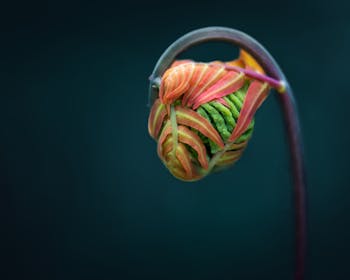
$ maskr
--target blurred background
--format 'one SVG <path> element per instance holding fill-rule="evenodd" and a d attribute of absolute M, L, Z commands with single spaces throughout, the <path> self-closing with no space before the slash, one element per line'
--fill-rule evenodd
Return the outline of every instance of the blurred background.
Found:
<path fill-rule="evenodd" d="M 156 143 L 147 135 L 148 106 L 148 79 L 159 56 L 178 37 L 194 29 L 213 25 L 231 27 L 244 31 L 259 40 L 272 54 L 285 72 L 294 90 L 298 102 L 304 135 L 308 177 L 308 217 L 309 233 L 307 279 L 350 279 L 349 260 L 350 238 L 349 127 L 347 117 L 350 102 L 348 69 L 350 42 L 349 6 L 343 1 L 253 1 L 128 2 L 79 2 L 15 3 L 2 9 L 0 57 L 0 203 L 1 231 L 0 251 L 3 256 L 0 266 L 0 279 L 126 279 L 191 279 L 195 280 L 230 279 L 292 279 L 294 246 L 293 201 L 286 142 L 279 106 L 273 92 L 257 113 L 254 135 L 242 159 L 230 170 L 212 175 L 197 183 L 183 183 L 173 178 L 159 160 L 156 153 Z M 182 56 L 204 61 L 235 59 L 238 49 L 226 44 L 211 43 L 192 48 Z"/>

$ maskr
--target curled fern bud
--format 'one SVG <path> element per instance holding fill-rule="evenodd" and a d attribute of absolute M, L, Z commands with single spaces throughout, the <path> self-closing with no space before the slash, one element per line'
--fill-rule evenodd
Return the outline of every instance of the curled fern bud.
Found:
<path fill-rule="evenodd" d="M 198 180 L 211 172 L 234 164 L 240 157 L 252 134 L 254 123 L 253 117 L 256 111 L 266 98 L 270 89 L 274 88 L 278 93 L 277 97 L 283 113 L 289 145 L 291 158 L 291 172 L 293 179 L 294 187 L 296 239 L 295 280 L 304 280 L 305 272 L 306 240 L 305 173 L 303 151 L 303 144 L 297 108 L 293 93 L 285 76 L 275 60 L 263 46 L 253 38 L 242 32 L 234 29 L 214 26 L 195 30 L 179 38 L 166 49 L 159 59 L 150 77 L 149 98 L 149 103 L 153 105 L 151 111 L 149 119 L 149 133 L 158 143 L 158 153 L 160 158 L 175 177 L 187 181 Z M 198 63 L 191 61 L 176 61 L 171 65 L 178 55 L 190 47 L 209 41 L 224 41 L 238 46 L 248 52 L 241 51 L 239 59 L 229 62 Z"/>
<path fill-rule="evenodd" d="M 157 142 L 157 148 L 158 156 L 173 175 L 179 179 L 186 181 L 192 181 L 200 179 L 213 171 L 222 169 L 232 165 L 240 158 L 252 135 L 254 127 L 254 114 L 267 96 L 271 85 L 268 78 L 264 74 L 263 70 L 258 64 L 248 53 L 241 51 L 239 59 L 226 63 L 220 62 L 202 63 L 186 60 L 175 61 L 165 72 L 161 79 L 159 87 L 159 98 L 153 103 L 148 122 L 149 133 Z"/>

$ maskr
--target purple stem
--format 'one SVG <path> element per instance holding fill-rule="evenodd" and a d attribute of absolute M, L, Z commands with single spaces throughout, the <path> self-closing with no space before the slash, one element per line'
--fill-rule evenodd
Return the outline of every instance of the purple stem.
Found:
<path fill-rule="evenodd" d="M 225 69 L 227 70 L 231 70 L 235 71 L 242 72 L 247 76 L 254 79 L 264 82 L 268 83 L 271 87 L 275 88 L 278 92 L 282 93 L 285 89 L 285 85 L 283 81 L 274 79 L 270 77 L 251 70 L 242 68 L 236 66 L 232 66 L 228 65 L 225 64 Z"/>
<path fill-rule="evenodd" d="M 284 94 L 277 94 L 283 113 L 289 145 L 294 189 L 295 221 L 296 238 L 295 239 L 295 280 L 305 280 L 306 239 L 306 188 L 303 151 L 303 145 L 297 108 L 292 91 L 282 71 L 271 55 L 261 44 L 251 37 L 244 33 L 234 29 L 219 27 L 207 27 L 209 28 L 198 29 L 183 36 L 174 42 L 162 55 L 158 61 L 150 78 L 149 99 L 150 106 L 158 96 L 158 84 L 162 75 L 180 53 L 192 46 L 209 41 L 222 41 L 234 44 L 250 53 L 262 67 L 268 76 L 278 83 L 283 83 L 284 89 Z"/>

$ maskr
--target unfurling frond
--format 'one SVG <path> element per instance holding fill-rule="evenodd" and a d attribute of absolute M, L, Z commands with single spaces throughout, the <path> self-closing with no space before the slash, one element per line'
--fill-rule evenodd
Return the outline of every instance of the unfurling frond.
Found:
<path fill-rule="evenodd" d="M 223 63 L 218 61 L 210 63 L 199 63 L 188 60 L 175 61 L 162 77 L 159 90 L 159 97 L 154 103 L 151 109 L 148 124 L 149 133 L 158 143 L 158 156 L 174 176 L 185 181 L 198 180 L 214 170 L 218 170 L 234 164 L 240 157 L 245 149 L 252 134 L 254 125 L 254 115 L 256 111 L 268 95 L 270 85 L 263 81 L 255 79 L 248 75 L 249 71 L 254 71 L 260 75 L 264 76 L 264 71 L 248 53 L 241 51 L 240 58 L 231 62 Z"/>

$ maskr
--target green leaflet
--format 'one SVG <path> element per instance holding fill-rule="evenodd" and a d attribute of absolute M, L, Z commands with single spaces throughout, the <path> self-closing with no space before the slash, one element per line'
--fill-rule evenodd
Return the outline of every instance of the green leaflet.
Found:
<path fill-rule="evenodd" d="M 209 139 L 205 136 L 199 132 L 198 133 L 199 137 L 201 138 L 204 144 L 207 148 L 208 152 L 209 151 L 213 154 L 219 151 L 220 151 L 220 147 L 211 140 Z M 201 107 L 200 106 L 197 110 L 197 114 L 198 113 L 209 121 L 211 122 L 211 120 L 209 116 L 205 110 Z"/>
<path fill-rule="evenodd" d="M 218 102 L 214 101 L 209 103 L 216 109 L 216 110 L 220 112 L 225 121 L 227 128 L 228 131 L 232 131 L 233 129 L 236 125 L 235 119 L 234 119 L 232 114 L 229 108 Z"/>
<path fill-rule="evenodd" d="M 239 112 L 239 108 L 238 110 L 235 104 L 231 99 L 229 96 L 233 96 L 235 95 L 231 94 L 228 96 L 224 97 L 224 100 L 229 104 L 231 113 L 235 120 L 235 125 L 236 123 L 237 118 L 238 120 Z M 238 99 L 237 97 L 237 102 L 238 100 L 239 104 L 241 103 Z M 240 104 L 238 108 L 242 107 L 241 106 Z"/>
<path fill-rule="evenodd" d="M 227 96 L 226 99 L 229 100 L 230 107 L 232 103 L 232 105 L 231 109 L 235 118 L 235 120 L 237 120 L 239 115 L 240 110 L 243 104 L 243 103 L 235 94 L 231 94 Z"/>
<path fill-rule="evenodd" d="M 207 104 L 203 104 L 202 106 L 206 111 L 210 117 L 212 121 L 212 122 L 223 139 L 225 141 L 229 138 L 231 134 L 228 130 L 228 128 L 223 117 L 218 110 L 210 104 L 206 103 Z"/>
<path fill-rule="evenodd" d="M 249 82 L 245 82 L 247 83 L 239 90 L 235 92 L 224 97 L 224 99 L 230 107 L 228 108 L 219 102 L 213 101 L 202 105 L 196 110 L 199 114 L 211 122 L 225 142 L 227 141 L 236 125 L 237 120 L 241 109 L 249 86 Z M 199 135 L 209 151 L 213 154 L 220 151 L 220 147 L 219 147 L 209 139 L 203 135 L 199 134 Z M 248 128 L 234 143 L 241 143 L 249 139 L 252 135 L 254 127 L 254 118 Z"/>
<path fill-rule="evenodd" d="M 250 82 L 247 81 L 243 87 L 234 93 L 232 94 L 236 96 L 237 96 L 242 103 L 243 103 L 243 102 L 245 98 L 245 96 L 247 92 Z"/>

